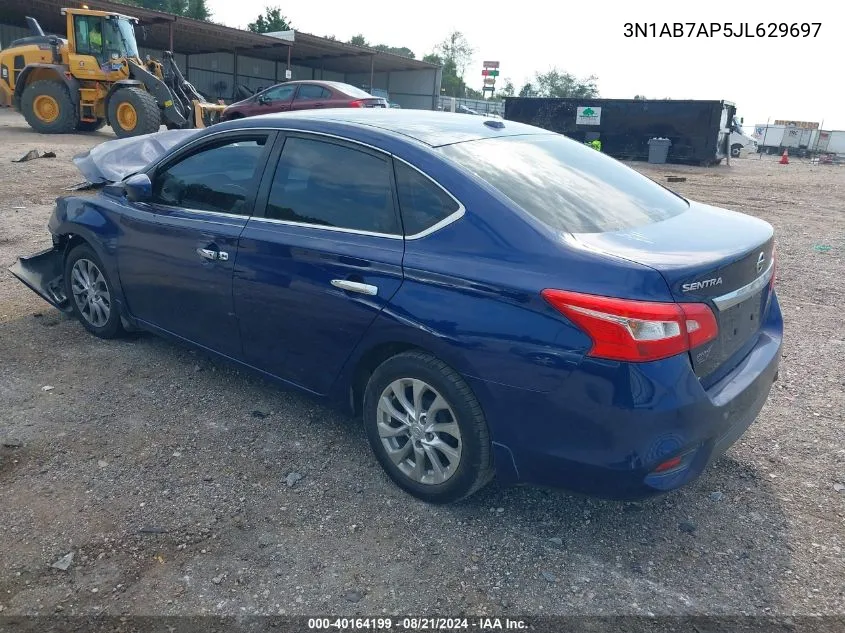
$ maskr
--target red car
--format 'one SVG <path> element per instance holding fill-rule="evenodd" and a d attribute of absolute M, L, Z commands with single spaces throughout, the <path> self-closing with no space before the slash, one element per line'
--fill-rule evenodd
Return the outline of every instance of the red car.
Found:
<path fill-rule="evenodd" d="M 270 113 L 322 108 L 388 108 L 388 101 L 382 98 L 375 97 L 360 89 L 348 84 L 329 81 L 290 81 L 270 87 L 246 99 L 230 105 L 222 112 L 221 120 L 228 120 Z"/>

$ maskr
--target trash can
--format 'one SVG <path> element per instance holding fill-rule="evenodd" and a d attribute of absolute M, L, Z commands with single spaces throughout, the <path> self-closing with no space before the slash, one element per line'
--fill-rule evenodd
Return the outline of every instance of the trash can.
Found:
<path fill-rule="evenodd" d="M 667 162 L 668 152 L 671 145 L 671 140 L 667 138 L 651 138 L 648 142 L 649 148 L 648 163 L 657 164 L 664 164 Z"/>

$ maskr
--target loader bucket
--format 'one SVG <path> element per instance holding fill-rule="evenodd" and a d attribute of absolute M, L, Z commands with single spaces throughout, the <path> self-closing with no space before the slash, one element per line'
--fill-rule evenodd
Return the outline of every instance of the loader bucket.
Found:
<path fill-rule="evenodd" d="M 196 128 L 204 128 L 220 122 L 222 113 L 225 108 L 225 105 L 218 105 L 207 103 L 203 103 L 196 100 L 193 101 L 194 109 L 194 123 Z"/>

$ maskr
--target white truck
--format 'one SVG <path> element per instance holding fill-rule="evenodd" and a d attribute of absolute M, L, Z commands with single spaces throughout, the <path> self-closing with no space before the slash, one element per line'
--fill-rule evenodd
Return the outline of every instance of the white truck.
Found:
<path fill-rule="evenodd" d="M 845 132 L 836 132 L 824 131 L 817 128 L 778 124 L 756 124 L 753 136 L 757 141 L 759 153 L 776 154 L 782 154 L 785 149 L 792 155 L 801 157 L 811 154 L 828 152 L 833 153 L 845 152 L 845 148 L 835 149 L 838 145 L 843 145 L 840 139 Z M 833 142 L 833 148 L 828 149 L 831 141 Z"/>
<path fill-rule="evenodd" d="M 730 145 L 731 157 L 738 158 L 743 150 L 750 153 L 756 153 L 758 150 L 758 141 L 752 136 L 744 132 L 742 125 L 744 119 L 734 117 L 732 122 L 729 141 Z"/>
<path fill-rule="evenodd" d="M 818 132 L 818 141 L 816 145 L 818 153 L 845 155 L 845 131 L 825 131 L 823 130 Z"/>

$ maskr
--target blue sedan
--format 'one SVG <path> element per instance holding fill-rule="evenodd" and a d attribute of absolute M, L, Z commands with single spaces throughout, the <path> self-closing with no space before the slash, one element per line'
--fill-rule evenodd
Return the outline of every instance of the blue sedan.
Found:
<path fill-rule="evenodd" d="M 602 497 L 638 498 L 674 489 L 696 478 L 748 428 L 760 411 L 777 376 L 783 325 L 775 290 L 773 227 L 753 217 L 687 200 L 601 153 L 554 133 L 508 121 L 434 112 L 333 110 L 262 116 L 214 126 L 183 141 L 146 168 L 92 197 L 61 197 L 49 224 L 53 249 L 18 261 L 11 271 L 53 305 L 76 316 L 93 335 L 109 339 L 138 328 L 180 340 L 360 413 L 371 446 L 387 474 L 407 492 L 429 502 L 453 502 L 474 493 L 496 476 L 501 482 L 559 486 Z"/>

